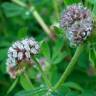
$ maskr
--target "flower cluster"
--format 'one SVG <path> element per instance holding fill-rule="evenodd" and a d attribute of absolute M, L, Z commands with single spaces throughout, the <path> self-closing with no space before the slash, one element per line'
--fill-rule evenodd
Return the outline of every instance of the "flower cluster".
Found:
<path fill-rule="evenodd" d="M 68 38 L 71 44 L 76 45 L 81 43 L 85 40 L 86 40 L 87 37 L 91 34 L 93 23 L 91 14 L 90 10 L 89 10 L 85 7 L 84 7 L 80 4 L 75 4 L 68 6 L 64 13 L 62 14 L 60 26 L 65 29 L 67 38 Z"/>
<path fill-rule="evenodd" d="M 7 63 L 7 71 L 12 78 L 16 78 L 17 75 L 21 73 L 25 70 L 25 68 L 24 64 L 32 64 L 33 62 L 32 58 L 30 57 L 36 54 L 38 54 L 40 48 L 38 42 L 34 40 L 36 39 L 33 38 L 26 38 L 28 39 L 23 39 L 25 40 L 15 42 L 9 49 L 8 52 L 8 57 L 6 65 Z"/>

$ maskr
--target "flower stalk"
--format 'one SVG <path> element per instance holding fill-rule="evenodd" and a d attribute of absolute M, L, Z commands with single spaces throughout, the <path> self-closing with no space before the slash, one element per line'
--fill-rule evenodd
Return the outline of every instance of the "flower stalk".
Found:
<path fill-rule="evenodd" d="M 26 78 L 23 78 L 27 81 L 27 85 L 29 85 L 29 87 L 33 89 L 34 87 L 31 81 L 25 71 L 24 73 L 24 77 Z M 26 89 L 30 90 L 27 88 L 26 88 Z"/>
<path fill-rule="evenodd" d="M 16 78 L 13 83 L 8 90 L 6 94 L 7 95 L 13 90 L 18 82 L 18 79 L 20 78 Z"/>
<path fill-rule="evenodd" d="M 61 19 L 60 18 L 59 13 L 59 8 L 58 3 L 60 3 L 56 0 L 53 0 L 53 5 L 56 16 L 57 20 Z"/>
<path fill-rule="evenodd" d="M 33 59 L 38 66 L 43 78 L 48 87 L 51 88 L 51 84 L 48 79 L 47 76 L 43 70 L 42 67 L 37 59 L 38 58 L 33 58 Z"/>
<path fill-rule="evenodd" d="M 55 90 L 61 87 L 67 78 L 70 74 L 74 68 L 77 61 L 83 49 L 83 44 L 82 44 L 78 46 L 74 55 L 72 59 L 67 67 L 62 75 L 60 79 L 57 83 L 53 89 Z"/>
<path fill-rule="evenodd" d="M 42 18 L 33 5 L 28 6 L 28 5 L 24 3 L 19 0 L 12 0 L 12 2 L 16 3 L 18 5 L 27 9 L 28 9 L 29 13 L 30 11 L 34 17 L 41 26 L 45 33 L 54 41 L 55 40 L 55 36 L 53 35 L 56 35 L 52 32 L 51 31 L 49 27 L 47 25 Z"/>

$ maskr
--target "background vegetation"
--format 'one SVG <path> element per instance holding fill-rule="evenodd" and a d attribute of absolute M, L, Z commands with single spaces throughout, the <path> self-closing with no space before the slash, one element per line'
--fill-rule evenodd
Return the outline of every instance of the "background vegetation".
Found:
<path fill-rule="evenodd" d="M 0 96 L 7 96 L 6 94 L 9 93 L 9 95 L 8 96 L 96 96 L 96 38 L 92 39 L 88 44 L 81 54 L 74 71 L 73 71 L 67 79 L 63 86 L 55 93 L 56 92 L 51 93 L 50 90 L 44 87 L 44 88 L 41 86 L 45 86 L 41 77 L 41 75 L 36 68 L 35 66 L 31 68 L 26 71 L 31 81 L 36 88 L 32 88 L 28 85 L 26 80 L 24 79 L 24 75 L 23 73 L 17 81 L 12 79 L 9 76 L 6 72 L 6 61 L 8 48 L 10 47 L 12 43 L 23 38 L 29 37 L 33 36 L 34 37 L 39 41 L 41 45 L 41 49 L 40 53 L 42 53 L 38 56 L 40 59 L 41 63 L 44 68 L 44 71 L 48 74 L 48 78 L 54 86 L 59 79 L 61 75 L 70 61 L 75 51 L 75 48 L 71 48 L 65 37 L 64 33 L 62 29 L 58 28 L 58 24 L 60 21 L 60 16 L 65 7 L 71 4 L 81 2 L 91 10 L 93 15 L 96 15 L 96 0 L 19 0 L 21 2 L 16 2 L 17 0 L 0 0 Z M 12 87 L 13 81 L 17 82 Z M 11 85 L 12 86 L 11 89 L 10 88 Z"/>

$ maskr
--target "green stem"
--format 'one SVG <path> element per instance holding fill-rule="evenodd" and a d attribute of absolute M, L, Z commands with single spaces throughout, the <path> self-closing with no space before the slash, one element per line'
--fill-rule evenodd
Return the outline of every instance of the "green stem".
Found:
<path fill-rule="evenodd" d="M 55 40 L 54 34 L 52 33 L 50 29 L 47 25 L 42 18 L 33 5 L 29 6 L 28 5 L 24 3 L 19 0 L 12 0 L 12 1 L 22 7 L 26 8 L 32 13 L 34 17 L 41 26 L 45 33 L 49 35 L 49 37 L 53 40 Z"/>
<path fill-rule="evenodd" d="M 7 95 L 14 89 L 18 81 L 18 78 L 16 78 L 16 81 L 15 79 L 12 85 L 11 85 L 6 94 Z"/>
<path fill-rule="evenodd" d="M 38 66 L 43 78 L 48 87 L 51 88 L 51 84 L 48 79 L 46 74 L 44 72 L 41 65 L 40 65 L 39 61 L 35 58 L 33 58 L 36 63 Z"/>
<path fill-rule="evenodd" d="M 68 5 L 66 0 L 64 0 L 64 4 L 66 8 L 67 6 Z"/>
<path fill-rule="evenodd" d="M 0 23 L 1 28 L 0 29 L 2 29 L 2 31 L 0 31 L 4 33 L 4 37 L 5 35 L 7 38 L 8 34 L 7 29 L 6 25 L 7 27 L 6 20 L 7 22 L 5 15 L 4 16 L 4 12 L 2 8 L 1 6 L 0 11 L 1 25 Z"/>
<path fill-rule="evenodd" d="M 24 89 L 24 90 L 28 91 L 29 90 L 34 89 L 34 86 L 31 81 L 26 72 L 24 72 L 23 76 L 21 76 L 20 80 L 21 78 L 20 82 L 22 86 Z M 22 77 L 23 78 L 24 81 L 22 81 Z M 39 96 L 37 93 L 36 96 Z M 23 83 L 22 84 L 22 82 L 23 82 Z M 26 84 L 25 85 L 25 83 L 26 83 Z"/>
<path fill-rule="evenodd" d="M 59 16 L 60 18 L 59 13 L 59 8 L 57 0 L 53 0 L 53 5 L 55 12 L 57 18 L 59 21 Z"/>
<path fill-rule="evenodd" d="M 12 91 L 13 91 L 13 90 L 15 87 L 17 83 L 19 78 L 16 78 L 16 81 L 15 79 L 12 85 L 11 85 L 6 94 L 6 96 Z M 25 72 L 24 74 L 25 80 L 26 80 L 30 88 L 33 88 L 33 86 L 29 78 Z M 25 89 L 25 88 L 24 87 L 24 89 Z"/>
<path fill-rule="evenodd" d="M 27 72 L 24 72 L 24 76 L 26 80 L 28 85 L 29 85 L 30 88 L 34 88 L 34 87 L 27 74 L 25 73 Z"/>
<path fill-rule="evenodd" d="M 54 90 L 55 90 L 61 87 L 62 85 L 70 74 L 74 68 L 77 61 L 83 49 L 83 45 L 79 45 L 78 48 L 77 48 L 75 53 L 71 61 L 65 70 L 59 81 L 57 83 L 53 89 Z"/>
<path fill-rule="evenodd" d="M 92 53 L 91 55 L 92 50 L 89 49 L 89 60 L 91 64 L 91 67 L 95 68 L 95 63 L 92 58 Z M 94 52 L 94 51 L 93 50 L 93 52 Z"/>
<path fill-rule="evenodd" d="M 42 18 L 37 11 L 33 5 L 32 7 L 31 5 L 30 10 L 37 21 L 41 26 L 43 30 L 47 33 L 52 40 L 54 40 L 55 39 L 52 32 L 51 32 L 49 28 L 43 20 Z"/>

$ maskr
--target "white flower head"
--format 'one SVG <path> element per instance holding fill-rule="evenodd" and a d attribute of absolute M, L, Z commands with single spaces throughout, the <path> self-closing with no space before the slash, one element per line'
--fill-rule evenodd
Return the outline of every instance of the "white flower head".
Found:
<path fill-rule="evenodd" d="M 22 70 L 23 72 L 25 68 L 20 66 L 24 66 L 22 64 L 22 62 L 25 63 L 26 62 L 31 64 L 32 62 L 32 56 L 38 54 L 40 48 L 38 42 L 34 40 L 36 39 L 32 38 L 26 38 L 28 39 L 23 39 L 25 40 L 15 42 L 9 49 L 8 52 L 8 58 L 6 62 L 7 67 L 7 71 L 12 78 L 15 78 L 18 74 L 22 73 Z"/>
<path fill-rule="evenodd" d="M 89 10 L 81 4 L 80 3 L 78 4 L 74 4 L 67 7 L 65 11 L 62 15 L 61 19 L 60 26 L 66 30 L 66 36 L 73 45 L 77 45 L 81 43 L 85 40 L 86 40 L 87 37 L 90 36 L 90 35 L 92 31 L 93 26 L 93 22 L 92 18 L 91 11 Z"/>

